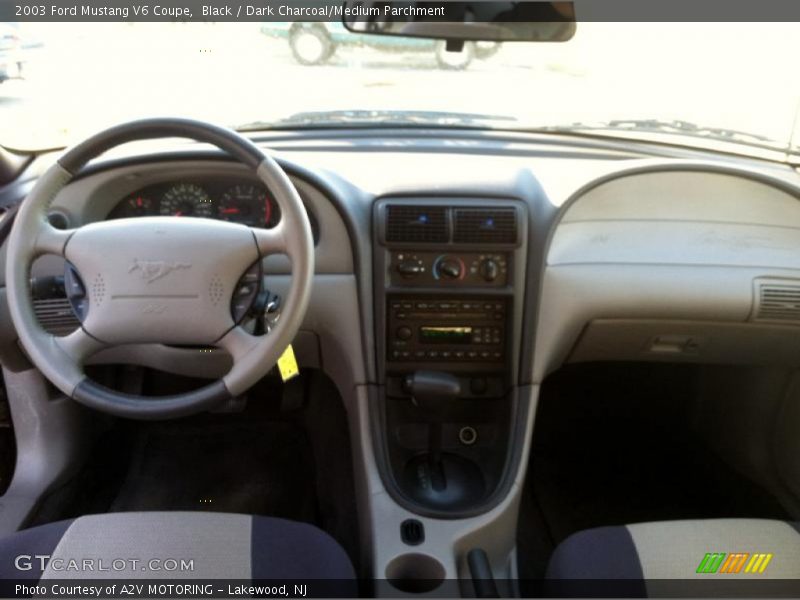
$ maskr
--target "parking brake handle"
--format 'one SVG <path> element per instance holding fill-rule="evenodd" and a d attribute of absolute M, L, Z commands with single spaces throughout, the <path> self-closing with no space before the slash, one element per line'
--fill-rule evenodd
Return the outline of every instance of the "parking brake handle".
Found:
<path fill-rule="evenodd" d="M 474 548 L 467 553 L 467 561 L 474 588 L 476 598 L 501 598 L 495 582 L 487 552 L 481 548 Z"/>

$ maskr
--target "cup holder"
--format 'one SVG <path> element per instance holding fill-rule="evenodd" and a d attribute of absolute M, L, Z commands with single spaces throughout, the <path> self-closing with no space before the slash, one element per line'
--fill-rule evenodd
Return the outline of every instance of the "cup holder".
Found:
<path fill-rule="evenodd" d="M 419 594 L 431 592 L 441 585 L 445 577 L 445 570 L 442 564 L 433 557 L 419 553 L 407 553 L 399 556 L 391 560 L 387 566 L 385 572 L 386 578 L 391 585 L 398 590 L 405 593 Z"/>

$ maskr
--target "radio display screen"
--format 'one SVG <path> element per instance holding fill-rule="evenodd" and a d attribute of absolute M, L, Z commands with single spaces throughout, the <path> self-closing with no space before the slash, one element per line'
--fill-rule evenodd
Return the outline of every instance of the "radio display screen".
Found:
<path fill-rule="evenodd" d="M 423 326 L 419 328 L 419 337 L 421 342 L 426 343 L 466 344 L 470 343 L 472 339 L 473 327 L 445 326 Z"/>

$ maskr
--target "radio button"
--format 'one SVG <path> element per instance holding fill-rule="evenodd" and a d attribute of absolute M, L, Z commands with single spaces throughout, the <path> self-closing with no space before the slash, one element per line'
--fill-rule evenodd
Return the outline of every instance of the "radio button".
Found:
<path fill-rule="evenodd" d="M 396 331 L 396 337 L 401 340 L 408 340 L 412 337 L 413 333 L 412 329 L 406 326 L 401 326 Z"/>

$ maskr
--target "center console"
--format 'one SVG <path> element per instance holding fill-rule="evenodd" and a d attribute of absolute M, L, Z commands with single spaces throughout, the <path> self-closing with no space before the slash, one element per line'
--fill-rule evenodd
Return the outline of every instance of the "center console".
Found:
<path fill-rule="evenodd" d="M 376 424 L 385 482 L 398 501 L 420 514 L 452 518 L 480 510 L 500 487 L 506 473 L 511 437 L 523 304 L 520 282 L 524 279 L 527 216 L 525 204 L 509 199 L 425 198 L 384 198 L 374 204 L 375 334 L 380 390 L 380 422 Z"/>

